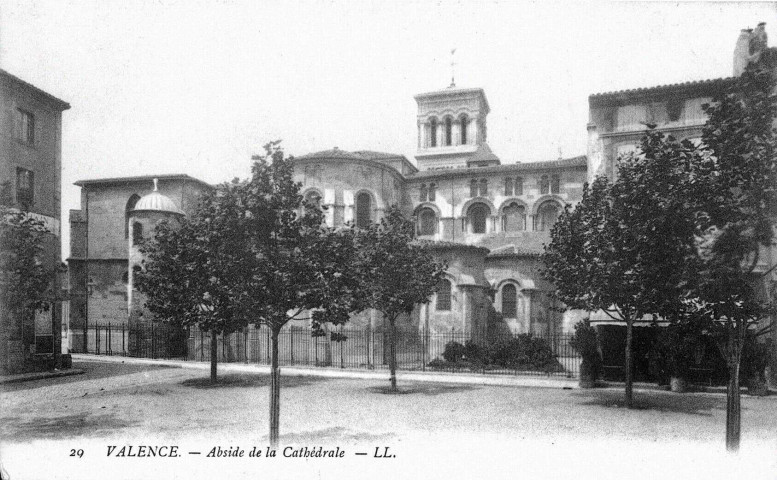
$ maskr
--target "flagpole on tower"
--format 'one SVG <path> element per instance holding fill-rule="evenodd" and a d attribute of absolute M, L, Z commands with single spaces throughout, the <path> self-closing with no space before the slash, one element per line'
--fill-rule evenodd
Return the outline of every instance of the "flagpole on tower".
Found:
<path fill-rule="evenodd" d="M 455 65 L 456 65 L 455 61 L 454 56 L 456 50 L 455 48 L 451 50 L 451 83 L 449 87 L 450 88 L 454 88 L 455 86 Z"/>

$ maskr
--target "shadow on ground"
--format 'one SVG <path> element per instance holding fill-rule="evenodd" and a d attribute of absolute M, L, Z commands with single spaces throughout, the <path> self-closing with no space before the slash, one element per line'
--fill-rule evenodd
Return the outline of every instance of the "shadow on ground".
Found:
<path fill-rule="evenodd" d="M 283 445 L 298 444 L 330 445 L 345 444 L 362 444 L 366 442 L 383 442 L 397 438 L 396 434 L 392 433 L 374 434 L 376 433 L 354 431 L 341 427 L 330 427 L 330 428 L 286 434 L 281 433 L 280 442 Z"/>
<path fill-rule="evenodd" d="M 61 439 L 75 437 L 88 437 L 108 435 L 115 435 L 117 431 L 137 424 L 118 419 L 115 415 L 109 413 L 94 415 L 87 412 L 82 413 L 46 418 L 37 418 L 33 420 L 23 421 L 13 418 L 2 418 L 0 422 L 3 426 L 0 430 L 3 438 L 11 438 L 17 441 L 45 439 Z"/>
<path fill-rule="evenodd" d="M 694 415 L 711 416 L 714 410 L 726 410 L 726 398 L 686 394 L 654 393 L 634 392 L 634 410 L 651 410 L 668 413 L 668 412 Z M 625 408 L 624 391 L 600 390 L 587 390 L 573 393 L 572 395 L 579 398 L 588 398 L 581 405 L 611 408 Z"/>
<path fill-rule="evenodd" d="M 427 384 L 422 384 L 400 385 L 397 391 L 392 391 L 389 386 L 369 387 L 367 390 L 373 393 L 392 395 L 396 395 L 417 394 L 429 396 L 435 396 L 473 390 L 477 387 L 465 385 L 450 385 L 429 383 Z"/>
<path fill-rule="evenodd" d="M 211 383 L 209 376 L 189 379 L 183 381 L 179 384 L 186 387 L 200 389 L 239 388 L 246 388 L 269 387 L 270 383 L 270 374 L 226 374 L 218 376 L 217 384 Z M 328 381 L 329 379 L 321 377 L 289 376 L 281 376 L 281 388 L 290 388 L 306 386 L 319 382 Z"/>
<path fill-rule="evenodd" d="M 96 361 L 92 362 L 88 361 L 73 362 L 73 368 L 83 370 L 85 374 L 43 379 L 12 383 L 0 385 L 0 392 L 9 392 L 25 390 L 96 379 L 105 378 L 142 372 L 162 369 L 181 368 L 177 366 L 157 365 L 137 365 L 121 363 L 112 363 Z"/>

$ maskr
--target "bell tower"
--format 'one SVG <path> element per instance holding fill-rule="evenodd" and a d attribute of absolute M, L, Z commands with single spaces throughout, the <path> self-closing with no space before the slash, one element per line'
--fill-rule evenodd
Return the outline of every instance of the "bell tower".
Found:
<path fill-rule="evenodd" d="M 483 88 L 456 88 L 453 84 L 448 89 L 420 94 L 414 97 L 418 106 L 417 124 L 418 128 L 418 144 L 416 157 L 419 170 L 430 170 L 499 165 L 500 161 L 491 151 L 487 144 L 486 118 L 490 110 Z"/>

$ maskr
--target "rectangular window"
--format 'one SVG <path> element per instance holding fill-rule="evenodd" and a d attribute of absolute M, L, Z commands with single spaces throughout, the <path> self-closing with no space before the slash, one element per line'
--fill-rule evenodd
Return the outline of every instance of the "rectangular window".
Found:
<path fill-rule="evenodd" d="M 16 202 L 25 205 L 32 205 L 34 202 L 34 172 L 23 168 L 17 167 L 16 172 Z"/>
<path fill-rule="evenodd" d="M 34 145 L 35 141 L 35 119 L 33 114 L 27 111 L 21 109 L 17 109 L 18 119 L 17 138 L 28 145 Z"/>

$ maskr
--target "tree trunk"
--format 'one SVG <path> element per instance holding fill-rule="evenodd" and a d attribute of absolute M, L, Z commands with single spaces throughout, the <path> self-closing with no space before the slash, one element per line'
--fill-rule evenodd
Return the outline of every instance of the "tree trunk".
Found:
<path fill-rule="evenodd" d="M 740 445 L 741 421 L 741 404 L 739 375 L 740 363 L 740 355 L 737 355 L 733 344 L 728 348 L 730 357 L 728 359 L 729 380 L 727 386 L 726 430 L 726 449 L 730 452 L 737 453 Z"/>
<path fill-rule="evenodd" d="M 218 335 L 215 329 L 211 331 L 210 354 L 210 377 L 211 383 L 217 383 L 217 367 Z"/>
<path fill-rule="evenodd" d="M 633 326 L 633 318 L 629 316 L 626 320 L 626 336 L 625 359 L 625 402 L 626 408 L 633 409 L 633 379 L 632 356 Z"/>
<path fill-rule="evenodd" d="M 273 449 L 278 447 L 279 433 L 280 397 L 280 380 L 279 357 L 279 352 L 278 347 L 280 328 L 273 327 L 271 338 L 272 342 L 271 361 L 270 398 L 270 445 Z"/>
<path fill-rule="evenodd" d="M 389 325 L 389 345 L 389 357 L 390 373 L 391 391 L 396 393 L 397 389 L 396 368 L 396 339 L 395 320 L 390 318 Z"/>

